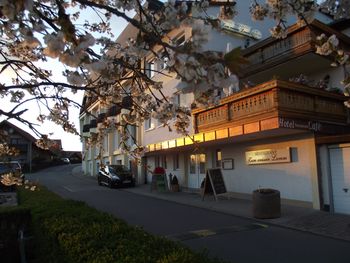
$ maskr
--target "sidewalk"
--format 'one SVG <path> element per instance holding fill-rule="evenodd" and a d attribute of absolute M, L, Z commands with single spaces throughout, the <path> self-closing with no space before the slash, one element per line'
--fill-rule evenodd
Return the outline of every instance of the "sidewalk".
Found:
<path fill-rule="evenodd" d="M 169 191 L 159 192 L 150 190 L 150 184 L 146 185 L 138 185 L 133 188 L 123 188 L 123 191 L 127 191 L 132 193 L 174 202 L 181 204 L 202 208 L 245 218 L 253 219 L 263 224 L 268 224 L 299 230 L 346 241 L 350 241 L 350 215 L 331 214 L 327 212 L 307 208 L 288 205 L 281 205 L 281 217 L 274 219 L 267 219 L 261 220 L 253 218 L 252 213 L 252 202 L 248 200 L 232 198 L 227 195 L 218 196 L 219 200 L 215 201 L 214 197 L 206 195 L 203 202 L 199 193 L 183 192 L 183 191 L 174 193 Z M 74 176 L 81 176 L 85 177 L 81 173 L 80 167 L 77 167 L 71 171 Z M 86 177 L 95 180 L 93 177 Z"/>
<path fill-rule="evenodd" d="M 206 196 L 202 202 L 202 198 L 199 193 L 181 192 L 176 193 L 167 191 L 163 192 L 154 191 L 150 191 L 150 185 L 138 185 L 134 188 L 125 188 L 123 190 L 133 193 L 160 199 L 201 208 L 208 209 L 219 212 L 241 217 L 253 219 L 259 222 L 259 223 L 268 224 L 309 232 L 320 235 L 343 240 L 350 241 L 350 216 L 337 214 L 331 214 L 327 212 L 315 210 L 314 209 L 287 205 L 281 205 L 281 217 L 274 219 L 265 219 L 261 220 L 253 218 L 252 213 L 252 202 L 248 200 L 232 198 L 226 195 L 218 196 L 219 200 L 215 201 L 214 196 Z"/>

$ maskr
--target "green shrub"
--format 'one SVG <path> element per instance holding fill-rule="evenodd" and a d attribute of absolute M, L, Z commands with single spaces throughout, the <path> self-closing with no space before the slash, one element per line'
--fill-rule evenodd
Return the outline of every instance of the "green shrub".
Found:
<path fill-rule="evenodd" d="M 94 262 L 98 263 L 109 262 L 120 262 L 124 263 L 131 262 L 139 263 L 143 262 L 176 263 L 194 263 L 219 262 L 218 260 L 210 259 L 203 253 L 199 253 L 193 252 L 188 248 L 180 244 L 158 236 L 154 236 L 137 227 L 131 227 L 121 220 L 116 218 L 109 214 L 100 212 L 92 208 L 81 202 L 63 199 L 42 187 L 41 186 L 39 191 L 32 192 L 24 189 L 19 189 L 19 197 L 20 205 L 31 210 L 35 239 L 36 262 Z"/>

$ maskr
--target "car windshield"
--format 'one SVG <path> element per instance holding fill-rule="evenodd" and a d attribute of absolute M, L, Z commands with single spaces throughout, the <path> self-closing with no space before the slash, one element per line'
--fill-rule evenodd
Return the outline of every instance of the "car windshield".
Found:
<path fill-rule="evenodd" d="M 112 165 L 107 168 L 109 168 L 109 172 L 112 173 L 122 173 L 129 172 L 129 170 L 126 166 L 122 165 Z"/>

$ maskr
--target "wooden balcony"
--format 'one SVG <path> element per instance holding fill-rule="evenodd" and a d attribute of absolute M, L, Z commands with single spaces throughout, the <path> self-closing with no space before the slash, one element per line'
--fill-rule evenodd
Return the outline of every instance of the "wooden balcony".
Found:
<path fill-rule="evenodd" d="M 315 44 L 317 36 L 323 33 L 328 36 L 335 34 L 340 41 L 340 45 L 343 49 L 347 50 L 346 46 L 350 46 L 350 38 L 343 34 L 334 30 L 330 27 L 317 20 L 313 20 L 308 26 L 295 24 L 288 29 L 288 36 L 284 39 L 278 39 L 271 37 L 264 40 L 242 51 L 242 55 L 246 58 L 248 62 L 242 69 L 239 79 L 243 79 L 257 75 L 257 83 L 271 79 L 273 75 L 277 75 L 284 79 L 288 79 L 292 75 L 297 77 L 300 73 L 307 74 L 310 69 L 310 61 L 316 61 L 311 68 L 315 70 L 330 66 L 330 62 L 327 57 L 321 56 L 315 53 L 316 49 Z M 291 64 L 293 60 L 295 64 Z M 293 67 L 293 71 L 289 70 Z"/>
<path fill-rule="evenodd" d="M 345 132 L 349 130 L 347 109 L 344 105 L 346 97 L 343 95 L 294 83 L 277 80 L 273 80 L 251 88 L 243 90 L 221 100 L 220 105 L 211 108 L 203 109 L 197 109 L 192 112 L 194 124 L 194 133 L 199 133 L 217 130 L 228 129 L 229 136 L 239 135 L 273 129 L 280 128 L 307 130 L 329 134 Z"/>

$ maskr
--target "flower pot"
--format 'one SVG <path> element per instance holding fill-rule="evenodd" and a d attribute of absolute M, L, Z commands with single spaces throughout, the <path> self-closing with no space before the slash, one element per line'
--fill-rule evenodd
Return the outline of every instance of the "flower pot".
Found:
<path fill-rule="evenodd" d="M 172 192 L 179 192 L 179 185 L 178 184 L 174 184 L 170 186 L 172 187 L 171 188 Z"/>
<path fill-rule="evenodd" d="M 273 189 L 259 189 L 254 191 L 253 192 L 253 215 L 255 218 L 262 219 L 266 219 L 277 218 L 281 216 L 280 191 Z"/>

